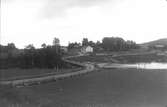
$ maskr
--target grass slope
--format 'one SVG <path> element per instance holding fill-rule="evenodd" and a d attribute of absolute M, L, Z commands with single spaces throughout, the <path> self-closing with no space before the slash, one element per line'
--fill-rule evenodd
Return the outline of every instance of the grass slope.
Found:
<path fill-rule="evenodd" d="M 144 45 L 150 46 L 157 45 L 167 45 L 167 38 L 162 38 L 164 39 L 160 39 L 153 41 L 141 44 Z"/>
<path fill-rule="evenodd" d="M 37 77 L 51 75 L 62 74 L 64 73 L 75 72 L 84 68 L 79 67 L 81 68 L 74 67 L 76 68 L 70 69 L 0 69 L 1 76 L 0 80 L 6 80 L 19 79 L 23 79 L 33 77 Z"/>
<path fill-rule="evenodd" d="M 31 107 L 35 106 L 46 107 L 166 107 L 167 103 L 167 70 L 144 70 L 145 72 L 139 70 L 133 69 L 112 69 L 110 70 L 101 70 L 98 72 L 94 72 L 84 76 L 65 79 L 66 80 L 60 80 L 56 82 L 30 87 L 26 87 L 17 89 L 15 89 L 19 95 L 15 94 L 14 95 L 17 99 L 12 98 L 11 100 L 9 96 L 6 101 L 13 102 L 22 102 L 22 106 L 19 107 Z M 6 103 L 2 103 L 2 99 L 0 104 L 4 107 L 8 107 Z M 26 100 L 20 101 L 21 97 L 28 99 Z"/>
<path fill-rule="evenodd" d="M 83 56 L 71 58 L 68 59 L 71 60 L 79 62 L 112 62 L 112 56 L 108 55 L 96 56 L 98 55 L 91 55 L 87 56 Z"/>
<path fill-rule="evenodd" d="M 162 55 L 160 56 L 156 55 L 158 54 L 148 54 L 142 55 L 143 54 L 139 55 L 128 55 L 115 57 L 113 58 L 119 61 L 119 62 L 126 63 L 132 63 L 147 62 L 154 62 L 152 61 L 157 62 L 167 62 L 167 56 Z"/>

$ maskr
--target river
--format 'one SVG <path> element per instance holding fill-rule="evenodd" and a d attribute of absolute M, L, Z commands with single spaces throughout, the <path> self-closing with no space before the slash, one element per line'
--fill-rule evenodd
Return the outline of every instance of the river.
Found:
<path fill-rule="evenodd" d="M 127 64 L 110 64 L 108 63 L 98 64 L 99 67 L 106 68 L 130 68 L 145 69 L 167 69 L 167 63 L 152 62 L 150 63 L 141 63 Z"/>

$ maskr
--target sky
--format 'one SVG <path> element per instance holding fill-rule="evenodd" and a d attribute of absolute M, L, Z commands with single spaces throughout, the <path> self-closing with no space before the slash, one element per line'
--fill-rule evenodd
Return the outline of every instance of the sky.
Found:
<path fill-rule="evenodd" d="M 27 44 L 32 44 L 36 47 L 40 47 L 42 43 L 52 44 L 53 38 L 56 37 L 60 39 L 60 45 L 68 45 L 69 42 L 81 42 L 83 38 L 87 38 L 94 41 L 100 40 L 104 37 L 121 37 L 127 40 L 132 40 L 138 43 L 141 43 L 158 39 L 163 38 L 167 38 L 167 0 L 1 0 L 1 23 L 0 44 L 5 45 L 12 42 L 19 48 L 24 48 Z"/>

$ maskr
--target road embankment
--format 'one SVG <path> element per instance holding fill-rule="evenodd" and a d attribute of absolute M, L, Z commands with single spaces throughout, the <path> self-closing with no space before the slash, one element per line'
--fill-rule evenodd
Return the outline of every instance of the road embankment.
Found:
<path fill-rule="evenodd" d="M 65 62 L 80 66 L 84 67 L 82 68 L 84 69 L 75 72 L 71 72 L 62 74 L 58 74 L 45 76 L 37 77 L 32 77 L 31 79 L 31 77 L 23 79 L 11 80 L 4 80 L 0 81 L 0 84 L 5 85 L 20 86 L 28 86 L 32 84 L 38 83 L 39 85 L 42 82 L 48 81 L 52 81 L 60 79 L 62 79 L 75 76 L 85 74 L 90 72 L 94 70 L 94 65 L 90 63 L 84 64 L 73 61 L 67 60 L 68 59 L 63 59 Z"/>

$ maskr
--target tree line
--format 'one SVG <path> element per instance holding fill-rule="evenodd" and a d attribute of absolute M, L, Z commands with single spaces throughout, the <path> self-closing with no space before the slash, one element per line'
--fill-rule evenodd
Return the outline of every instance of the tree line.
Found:
<path fill-rule="evenodd" d="M 72 49 L 77 47 L 88 46 L 92 46 L 94 49 L 94 51 L 101 51 L 99 50 L 106 51 L 123 51 L 133 49 L 139 48 L 139 46 L 134 41 L 130 40 L 125 41 L 123 38 L 119 37 L 104 37 L 102 40 L 102 42 L 98 41 L 97 42 L 89 41 L 88 38 L 83 38 L 82 42 L 80 43 L 75 42 L 73 43 L 69 43 L 68 45 L 68 49 Z"/>
<path fill-rule="evenodd" d="M 0 45 L 1 56 L 0 57 L 0 68 L 26 68 L 24 69 L 31 68 L 62 68 L 66 66 L 65 62 L 63 62 L 62 58 L 62 54 L 60 48 L 59 41 L 56 37 L 53 42 L 53 45 L 49 45 L 43 44 L 40 46 L 42 47 L 37 49 L 31 44 L 27 46 L 23 49 L 19 49 L 15 47 L 14 43 L 10 43 L 6 46 L 4 46 Z"/>
<path fill-rule="evenodd" d="M 14 43 L 10 43 L 6 46 L 4 46 L 0 45 L 0 68 L 56 68 L 62 68 L 66 66 L 65 62 L 63 62 L 62 58 L 63 52 L 60 47 L 60 42 L 58 38 L 54 38 L 53 43 L 52 45 L 48 45 L 44 44 L 41 45 L 41 48 L 37 48 L 37 49 L 31 44 L 27 46 L 23 49 L 17 49 Z M 118 37 L 104 37 L 101 42 L 99 41 L 96 42 L 90 41 L 86 38 L 83 38 L 82 42 L 80 43 L 77 42 L 71 43 L 68 44 L 68 50 L 75 48 L 80 48 L 84 46 L 89 46 L 87 45 L 94 47 L 94 52 L 117 51 L 121 51 L 138 48 L 138 45 L 133 41 L 129 41 L 131 40 L 126 41 L 122 38 Z"/>
<path fill-rule="evenodd" d="M 123 38 L 117 37 L 107 37 L 103 38 L 102 42 L 102 46 L 105 50 L 112 51 L 122 51 L 131 49 L 135 49 L 139 47 L 138 46 L 134 41 L 130 40 L 125 41 Z"/>

